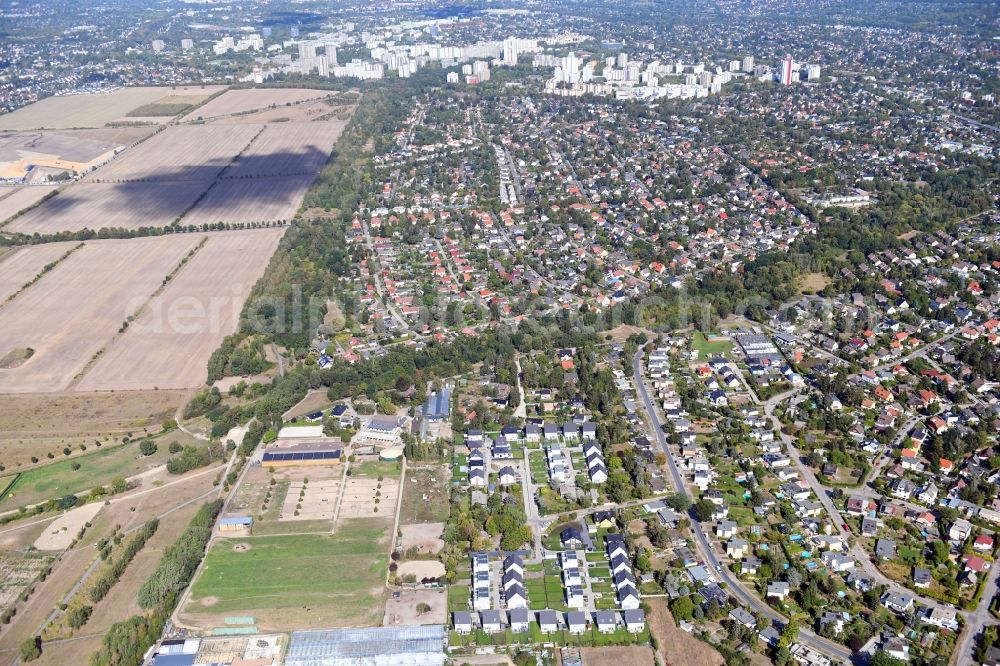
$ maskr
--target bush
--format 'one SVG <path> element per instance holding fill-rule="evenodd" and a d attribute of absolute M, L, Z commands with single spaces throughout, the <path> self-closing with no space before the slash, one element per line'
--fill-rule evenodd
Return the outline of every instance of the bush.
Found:
<path fill-rule="evenodd" d="M 182 474 L 194 469 L 208 465 L 212 461 L 207 448 L 194 445 L 187 445 L 183 450 L 180 455 L 169 460 L 167 464 L 167 469 L 170 474 Z"/>
<path fill-rule="evenodd" d="M 23 641 L 20 646 L 19 651 L 21 661 L 25 662 L 29 662 L 34 660 L 41 656 L 41 644 L 40 637 L 34 636 Z"/>
<path fill-rule="evenodd" d="M 67 621 L 70 627 L 74 629 L 77 629 L 83 626 L 88 620 L 91 615 L 93 609 L 88 604 L 74 609 L 69 612 L 67 617 Z"/>
<path fill-rule="evenodd" d="M 139 447 L 141 455 L 146 456 L 151 456 L 155 454 L 157 450 L 157 444 L 150 440 L 145 440 L 141 442 Z"/>
<path fill-rule="evenodd" d="M 78 499 L 76 495 L 69 494 L 60 498 L 57 503 L 57 508 L 60 510 L 66 510 L 72 508 L 77 505 Z"/>
<path fill-rule="evenodd" d="M 181 444 L 176 441 L 172 441 L 169 445 L 168 449 L 171 454 L 175 454 L 180 452 L 183 448 Z"/>

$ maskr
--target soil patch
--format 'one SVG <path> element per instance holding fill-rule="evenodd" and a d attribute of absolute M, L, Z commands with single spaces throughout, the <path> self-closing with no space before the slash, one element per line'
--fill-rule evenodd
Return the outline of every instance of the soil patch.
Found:
<path fill-rule="evenodd" d="M 721 655 L 710 646 L 684 631 L 677 626 L 663 598 L 650 598 L 645 601 L 649 607 L 648 623 L 652 635 L 656 637 L 659 647 L 658 651 L 664 663 L 668 666 L 724 666 L 725 661 Z"/>
<path fill-rule="evenodd" d="M 584 666 L 620 666 L 625 663 L 631 666 L 654 666 L 654 652 L 649 646 L 610 646 L 604 647 L 583 648 L 580 650 Z"/>
<path fill-rule="evenodd" d="M 36 540 L 33 546 L 39 550 L 46 550 L 50 551 L 61 550 L 68 548 L 82 527 L 99 513 L 103 506 L 103 502 L 93 502 L 67 512 L 50 524 Z"/>
<path fill-rule="evenodd" d="M 443 577 L 446 572 L 444 565 L 440 562 L 436 560 L 415 560 L 402 563 L 399 567 L 397 573 L 400 578 L 409 575 L 414 575 L 418 582 L 426 578 L 430 579 Z"/>
<path fill-rule="evenodd" d="M 441 551 L 445 545 L 441 537 L 445 523 L 424 523 L 416 524 L 401 525 L 399 529 L 402 533 L 401 546 L 404 553 L 415 547 L 418 554 L 435 554 Z"/>
<path fill-rule="evenodd" d="M 411 626 L 441 624 L 445 623 L 447 619 L 447 593 L 443 590 L 403 590 L 395 594 L 391 595 L 386 604 L 382 626 Z M 423 604 L 429 605 L 429 610 L 421 608 L 424 612 L 419 612 L 417 607 Z"/>

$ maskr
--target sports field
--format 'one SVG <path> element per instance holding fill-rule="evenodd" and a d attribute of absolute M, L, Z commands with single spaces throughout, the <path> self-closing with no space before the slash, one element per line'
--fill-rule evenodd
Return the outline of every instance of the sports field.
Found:
<path fill-rule="evenodd" d="M 204 627 L 221 626 L 226 616 L 253 616 L 262 630 L 282 630 L 294 628 L 377 625 L 383 616 L 389 542 L 390 520 L 368 520 L 345 521 L 335 535 L 308 534 L 217 539 L 210 548 L 203 570 L 193 585 L 190 598 L 181 613 L 181 623 Z"/>
<path fill-rule="evenodd" d="M 728 340 L 721 340 L 709 341 L 703 333 L 699 332 L 695 332 L 692 343 L 692 349 L 699 351 L 699 360 L 705 360 L 712 356 L 728 354 L 732 349 L 733 343 Z"/>

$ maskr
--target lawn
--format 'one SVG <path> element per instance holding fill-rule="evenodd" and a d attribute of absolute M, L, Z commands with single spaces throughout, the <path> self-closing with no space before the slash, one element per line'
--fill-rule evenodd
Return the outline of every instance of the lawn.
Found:
<path fill-rule="evenodd" d="M 96 486 L 108 484 L 117 477 L 129 477 L 155 466 L 164 464 L 169 457 L 168 442 L 178 438 L 172 435 L 157 439 L 157 452 L 150 456 L 140 456 L 138 442 L 98 449 L 93 452 L 61 460 L 28 470 L 20 474 L 0 501 L 0 505 L 6 508 L 32 504 L 67 495 L 87 492 Z M 80 465 L 79 469 L 72 469 L 75 464 Z"/>
<path fill-rule="evenodd" d="M 710 342 L 702 332 L 695 332 L 692 343 L 692 349 L 699 351 L 699 360 L 704 361 L 711 357 L 728 354 L 732 349 L 732 342 L 727 340 L 719 340 Z"/>
<path fill-rule="evenodd" d="M 451 612 L 468 609 L 470 601 L 470 585 L 451 585 L 448 589 L 448 608 Z"/>
<path fill-rule="evenodd" d="M 256 520 L 253 526 L 253 532 L 255 536 L 274 536 L 300 534 L 330 534 L 334 528 L 332 520 L 315 519 L 311 520 L 279 520 L 275 518 L 262 521 Z"/>
<path fill-rule="evenodd" d="M 467 482 L 467 471 L 463 471 L 463 468 L 467 468 L 468 459 L 466 454 L 455 452 L 452 456 L 452 480 L 456 482 L 463 483 Z"/>
<path fill-rule="evenodd" d="M 536 484 L 546 484 L 548 480 L 547 466 L 545 453 L 541 451 L 530 451 L 528 459 L 532 482 Z"/>
<path fill-rule="evenodd" d="M 380 476 L 396 478 L 400 476 L 401 468 L 401 463 L 397 461 L 370 460 L 350 465 L 350 470 L 351 476 L 362 476 L 372 478 L 376 478 Z"/>
<path fill-rule="evenodd" d="M 273 629 L 307 626 L 362 626 L 378 624 L 382 617 L 384 598 L 384 582 L 387 571 L 387 521 L 357 520 L 346 522 L 335 535 L 258 536 L 217 540 L 212 546 L 205 560 L 204 569 L 193 585 L 191 599 L 182 612 L 187 616 L 212 615 L 207 621 L 214 626 L 220 623 L 220 615 L 253 615 L 262 627 Z M 237 550 L 238 544 L 248 544 L 248 550 Z"/>

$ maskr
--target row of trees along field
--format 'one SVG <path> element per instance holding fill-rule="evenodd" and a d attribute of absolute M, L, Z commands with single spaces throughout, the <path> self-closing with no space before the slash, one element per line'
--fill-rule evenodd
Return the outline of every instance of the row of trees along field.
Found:
<path fill-rule="evenodd" d="M 139 590 L 138 603 L 146 612 L 114 624 L 104 636 L 100 650 L 91 656 L 90 666 L 137 666 L 142 663 L 143 654 L 160 636 L 167 620 L 177 604 L 180 594 L 188 584 L 202 559 L 216 518 L 223 505 L 222 500 L 216 500 L 202 506 L 174 544 L 166 550 L 158 566 Z"/>

